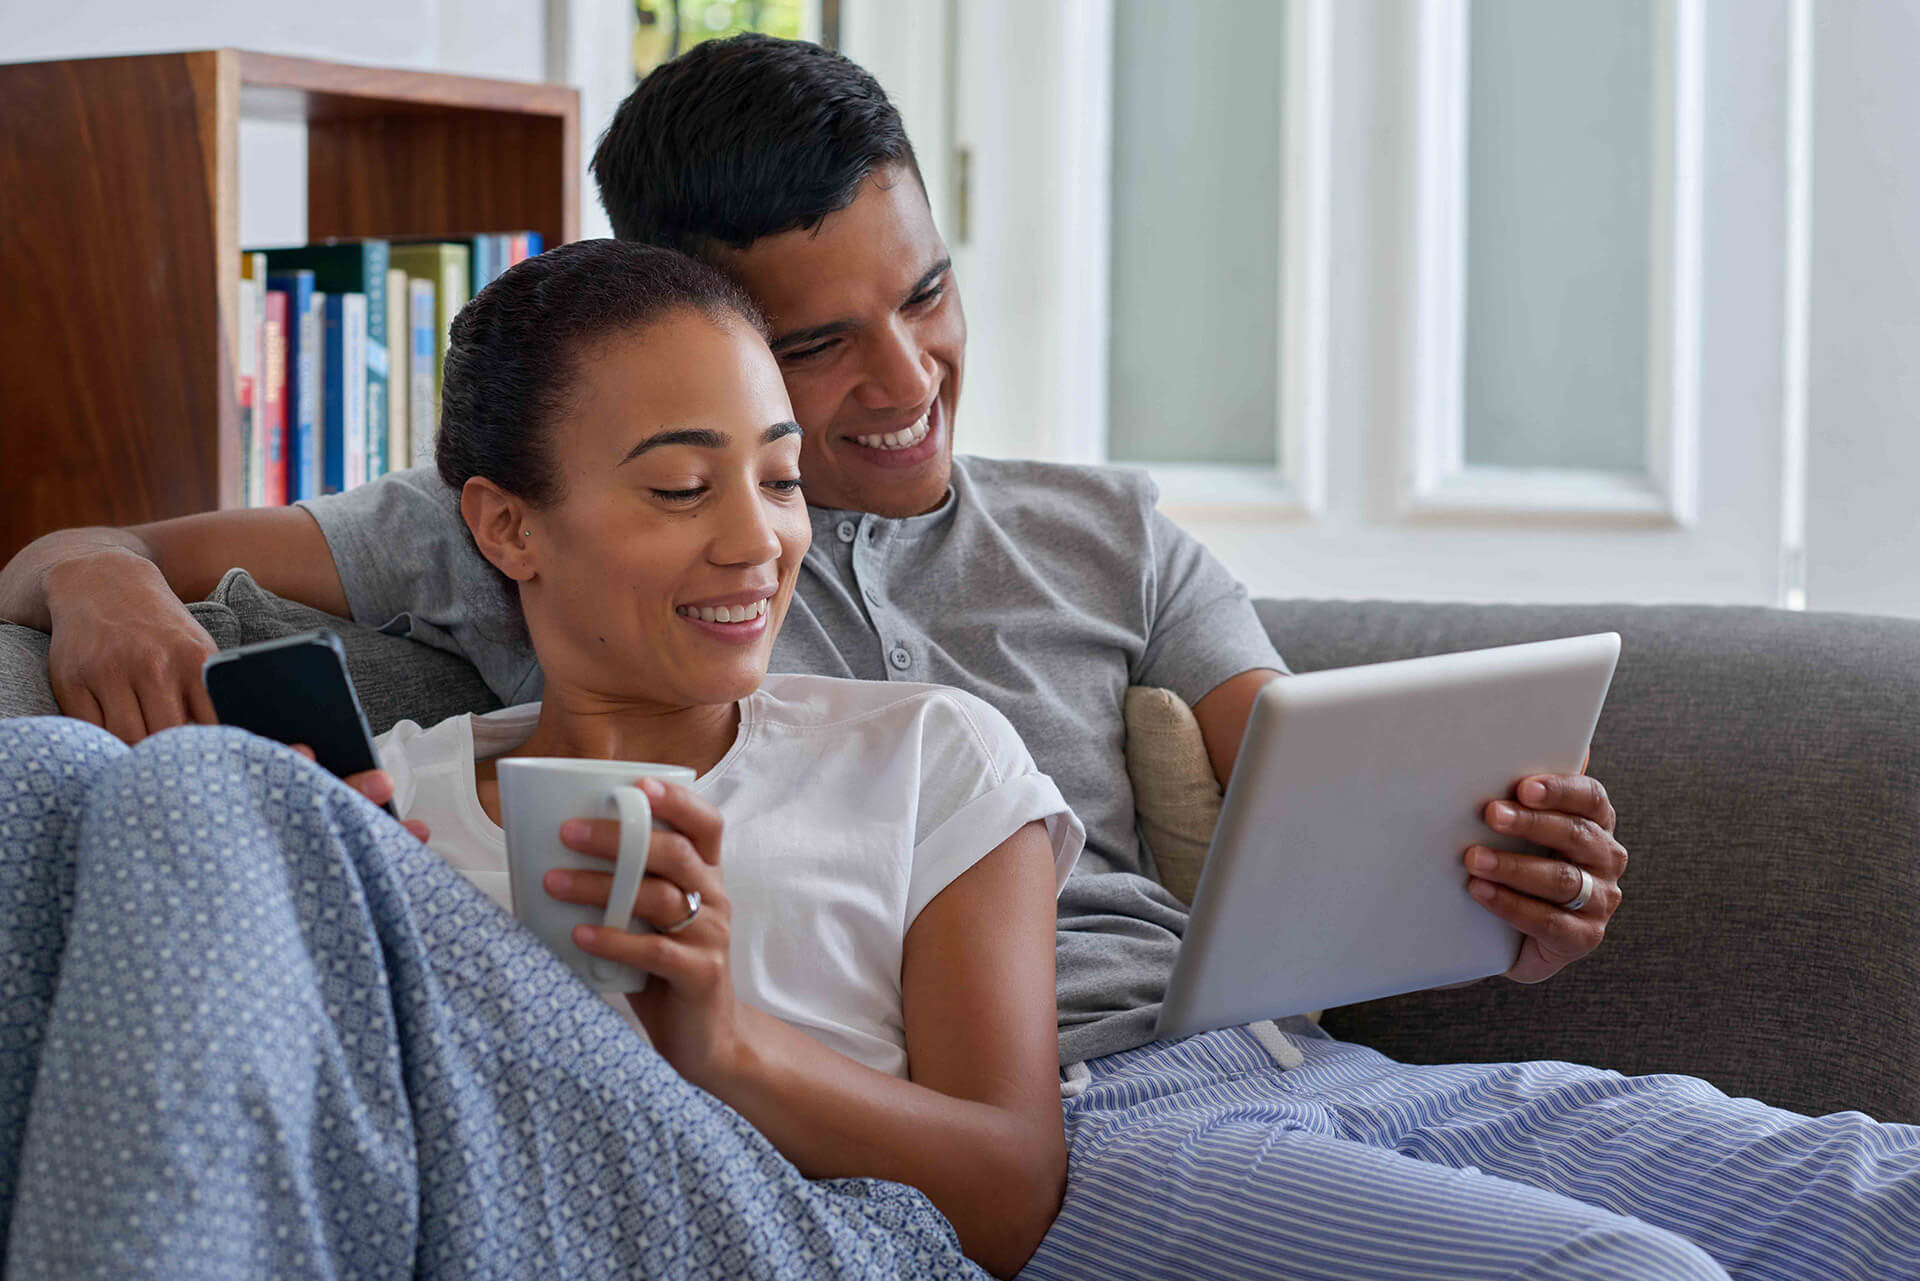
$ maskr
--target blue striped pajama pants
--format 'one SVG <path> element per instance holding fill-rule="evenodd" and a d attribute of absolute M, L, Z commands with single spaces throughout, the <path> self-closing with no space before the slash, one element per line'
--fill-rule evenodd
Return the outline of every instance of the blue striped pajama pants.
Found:
<path fill-rule="evenodd" d="M 1088 1088 L 1066 1103 L 1070 1169 L 1065 1205 L 1021 1281 L 1082 1281 L 1087 1278 L 1650 1278 L 1920 1278 L 1920 1127 L 1879 1124 L 1856 1112 L 1811 1118 L 1726 1096 L 1698 1079 L 1676 1076 L 1631 1077 L 1559 1062 L 1428 1067 L 1401 1065 L 1359 1045 L 1294 1037 L 1304 1062 L 1283 1070 L 1246 1028 L 1153 1044 L 1090 1062 Z"/>

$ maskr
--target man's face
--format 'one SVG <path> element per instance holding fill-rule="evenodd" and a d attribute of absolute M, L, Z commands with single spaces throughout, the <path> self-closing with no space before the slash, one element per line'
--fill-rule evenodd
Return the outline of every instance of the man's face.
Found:
<path fill-rule="evenodd" d="M 812 231 L 796 230 L 762 238 L 743 250 L 721 252 L 717 257 L 762 307 L 773 327 L 773 345 L 797 420 L 804 430 L 801 470 L 806 498 L 812 504 L 902 518 L 930 510 L 944 500 L 950 478 L 953 422 L 964 360 L 965 323 L 948 254 L 917 178 L 905 167 L 894 166 L 870 174 L 854 201 Z"/>

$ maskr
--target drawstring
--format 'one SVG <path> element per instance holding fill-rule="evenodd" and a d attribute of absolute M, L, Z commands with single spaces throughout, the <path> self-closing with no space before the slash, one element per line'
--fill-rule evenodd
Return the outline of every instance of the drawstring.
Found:
<path fill-rule="evenodd" d="M 1062 1100 L 1076 1097 L 1087 1089 L 1091 1082 L 1091 1073 L 1085 1061 L 1078 1061 L 1063 1068 L 1060 1092 Z"/>

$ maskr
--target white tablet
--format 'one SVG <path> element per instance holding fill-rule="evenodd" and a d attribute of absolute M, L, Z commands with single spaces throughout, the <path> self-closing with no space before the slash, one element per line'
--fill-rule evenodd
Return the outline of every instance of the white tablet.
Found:
<path fill-rule="evenodd" d="M 1536 848 L 1493 832 L 1483 821 L 1484 807 L 1528 775 L 1580 770 L 1619 655 L 1619 635 L 1607 633 L 1284 677 L 1266 686 L 1255 702 L 1194 900 L 1191 918 L 1157 1024 L 1156 1038 L 1173 1037 L 1494 975 L 1511 967 L 1522 937 L 1470 896 L 1461 854 L 1472 843 L 1517 850 Z"/>

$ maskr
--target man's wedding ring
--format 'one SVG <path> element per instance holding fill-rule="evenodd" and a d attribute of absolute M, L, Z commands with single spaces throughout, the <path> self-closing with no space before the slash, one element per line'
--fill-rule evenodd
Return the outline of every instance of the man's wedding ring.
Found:
<path fill-rule="evenodd" d="M 701 897 L 698 890 L 682 890 L 687 906 L 686 917 L 671 925 L 660 927 L 660 933 L 676 933 L 690 926 L 701 912 Z M 1581 902 L 1584 903 L 1586 894 L 1591 888 L 1591 880 L 1584 883 Z"/>
<path fill-rule="evenodd" d="M 1584 869 L 1578 869 L 1581 880 L 1579 891 L 1575 897 L 1561 905 L 1563 910 L 1574 912 L 1581 910 L 1589 901 L 1595 888 L 1595 883 L 1590 873 Z M 697 904 L 697 894 L 695 900 Z"/>

